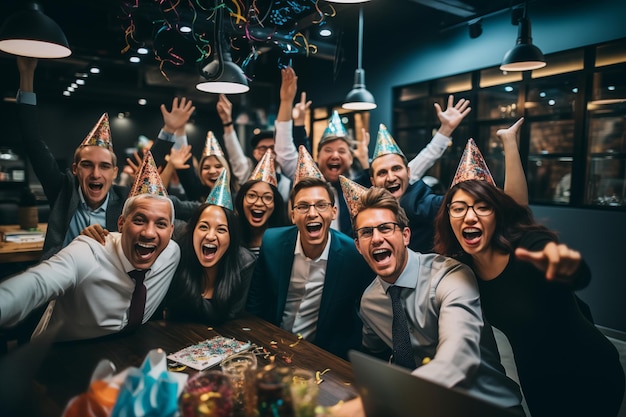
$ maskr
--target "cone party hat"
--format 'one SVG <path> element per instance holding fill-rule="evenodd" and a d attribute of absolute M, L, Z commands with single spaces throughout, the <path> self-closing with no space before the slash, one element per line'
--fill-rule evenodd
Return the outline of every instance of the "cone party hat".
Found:
<path fill-rule="evenodd" d="M 494 180 L 489 170 L 482 154 L 473 139 L 471 137 L 468 141 L 463 153 L 450 188 L 461 182 L 471 180 L 482 180 L 486 181 L 495 187 L 496 185 Z"/>
<path fill-rule="evenodd" d="M 324 178 L 321 172 L 310 154 L 303 145 L 299 145 L 299 153 L 296 167 L 296 171 L 294 177 L 293 185 L 297 184 L 302 178 L 307 177 L 314 177 L 324 179 Z"/>
<path fill-rule="evenodd" d="M 360 203 L 360 197 L 369 189 L 357 183 L 342 175 L 339 176 L 341 186 L 346 203 L 350 213 L 350 217 L 352 222 L 358 211 Z"/>
<path fill-rule="evenodd" d="M 254 170 L 248 179 L 248 181 L 256 180 L 260 180 L 277 187 L 277 180 L 274 163 L 272 159 L 272 150 L 268 149 L 261 159 L 257 164 Z"/>
<path fill-rule="evenodd" d="M 149 194 L 167 197 L 168 194 L 159 174 L 153 157 L 150 151 L 146 151 L 142 164 L 136 176 L 128 197 L 133 197 L 140 194 Z"/>
<path fill-rule="evenodd" d="M 373 153 L 372 160 L 384 155 L 391 154 L 396 154 L 406 158 L 384 124 L 380 123 L 376 141 L 376 145 Z"/>
<path fill-rule="evenodd" d="M 205 147 L 202 156 L 202 158 L 215 155 L 216 156 L 220 156 L 225 157 L 224 153 L 212 131 L 208 131 L 206 139 Z"/>
<path fill-rule="evenodd" d="M 80 146 L 97 146 L 102 147 L 108 149 L 112 151 L 113 150 L 111 133 L 108 115 L 107 113 L 104 113 L 83 141 Z"/>
<path fill-rule="evenodd" d="M 207 203 L 214 205 L 220 206 L 233 211 L 232 195 L 231 197 L 228 173 L 227 169 L 223 169 L 218 178 L 214 186 L 206 200 Z"/>
<path fill-rule="evenodd" d="M 330 137 L 347 137 L 348 133 L 345 127 L 341 121 L 341 119 L 336 109 L 332 114 L 329 120 L 329 125 L 324 131 L 320 140 L 324 141 L 325 138 Z"/>

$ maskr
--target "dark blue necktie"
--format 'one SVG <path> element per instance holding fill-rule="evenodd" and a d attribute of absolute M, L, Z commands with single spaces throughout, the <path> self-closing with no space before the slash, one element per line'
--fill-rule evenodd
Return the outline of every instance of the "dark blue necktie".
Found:
<path fill-rule="evenodd" d="M 416 368 L 414 355 L 411 344 L 407 320 L 403 307 L 402 307 L 400 294 L 402 287 L 392 286 L 387 290 L 391 297 L 393 317 L 392 326 L 393 358 L 393 363 L 412 370 Z"/>
<path fill-rule="evenodd" d="M 147 270 L 134 270 L 127 273 L 135 282 L 135 288 L 132 295 L 129 311 L 129 315 L 128 323 L 124 330 L 129 331 L 133 330 L 142 324 L 145 309 L 147 289 L 143 283 Z"/>

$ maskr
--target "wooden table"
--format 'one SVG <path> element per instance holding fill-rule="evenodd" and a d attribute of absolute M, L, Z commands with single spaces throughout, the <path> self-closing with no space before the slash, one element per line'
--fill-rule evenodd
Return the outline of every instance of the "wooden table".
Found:
<path fill-rule="evenodd" d="M 11 242 L 4 242 L 0 237 L 0 263 L 24 262 L 39 261 L 42 254 L 43 245 L 44 241 L 36 242 L 19 243 Z M 21 231 L 19 225 L 0 225 L 0 233 Z M 47 223 L 39 223 L 38 228 L 45 234 L 47 230 Z"/>
<path fill-rule="evenodd" d="M 70 398 L 86 390 L 93 370 L 100 359 L 106 358 L 114 362 L 119 371 L 129 366 L 139 367 L 150 349 L 161 348 L 170 353 L 213 336 L 221 335 L 252 343 L 266 350 L 267 354 L 258 355 L 259 367 L 268 363 L 273 355 L 277 364 L 323 372 L 327 370 L 321 377 L 324 381 L 320 383 L 319 404 L 326 406 L 354 397 L 357 393 L 350 364 L 346 361 L 331 354 L 304 340 L 299 340 L 296 336 L 254 316 L 248 316 L 211 328 L 205 325 L 167 321 L 152 321 L 142 326 L 131 334 L 87 341 L 59 343 L 52 345 L 35 379 L 40 391 L 37 395 L 43 395 L 38 402 L 46 409 L 46 416 L 60 416 L 65 406 Z M 198 372 L 189 368 L 183 371 L 192 375 Z"/>

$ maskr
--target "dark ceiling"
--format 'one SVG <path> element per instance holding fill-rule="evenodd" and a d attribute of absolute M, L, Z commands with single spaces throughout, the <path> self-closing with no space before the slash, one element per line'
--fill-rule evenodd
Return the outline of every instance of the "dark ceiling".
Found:
<path fill-rule="evenodd" d="M 164 97 L 184 95 L 199 103 L 212 102 L 216 97 L 195 90 L 202 62 L 211 57 L 214 26 L 214 0 L 39 0 L 44 12 L 58 23 L 67 36 L 72 52 L 70 57 L 57 60 L 40 60 L 37 72 L 36 87 L 38 93 L 58 95 L 75 79 L 77 73 L 86 72 L 93 64 L 101 67 L 102 73 L 90 77 L 74 94 L 75 98 L 95 95 L 104 100 L 136 102 L 139 96 L 161 103 Z M 225 17 L 224 31 L 230 39 L 234 61 L 241 65 L 249 58 L 249 63 L 244 66 L 254 95 L 255 86 L 275 85 L 279 80 L 278 64 L 291 60 L 310 69 L 322 64 L 332 69 L 328 76 L 335 77 L 340 70 L 352 74 L 355 67 L 359 5 L 331 3 L 321 0 L 226 0 L 225 5 L 232 15 Z M 366 39 L 384 41 L 385 33 L 403 31 L 413 39 L 466 23 L 476 18 L 510 8 L 522 1 L 504 0 L 374 0 L 364 4 Z M 4 97 L 14 96 L 17 85 L 17 74 L 12 56 L 0 53 L 3 69 L 0 84 Z M 2 20 L 27 1 L 23 0 L 3 0 L 0 14 Z M 149 54 L 141 56 L 141 63 L 131 64 L 128 59 L 142 46 L 148 48 Z M 334 36 L 322 39 L 318 34 L 320 27 L 333 28 Z M 183 24 L 192 27 L 193 32 L 185 34 L 178 31 Z M 257 52 L 256 59 L 250 59 L 253 51 Z M 381 34 L 373 38 L 370 33 Z"/>

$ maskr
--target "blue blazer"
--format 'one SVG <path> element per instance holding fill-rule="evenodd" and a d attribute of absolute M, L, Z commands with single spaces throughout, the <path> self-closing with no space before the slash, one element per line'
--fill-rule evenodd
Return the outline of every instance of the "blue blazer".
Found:
<path fill-rule="evenodd" d="M 322 297 L 318 315 L 316 338 L 310 342 L 346 360 L 348 349 L 360 349 L 362 337 L 362 323 L 358 315 L 358 309 L 362 293 L 376 276 L 357 251 L 353 240 L 341 232 L 331 229 L 330 247 Z M 252 313 L 280 327 L 285 306 L 290 281 L 298 230 L 296 226 L 266 229 L 247 299 L 247 310 Z"/>

